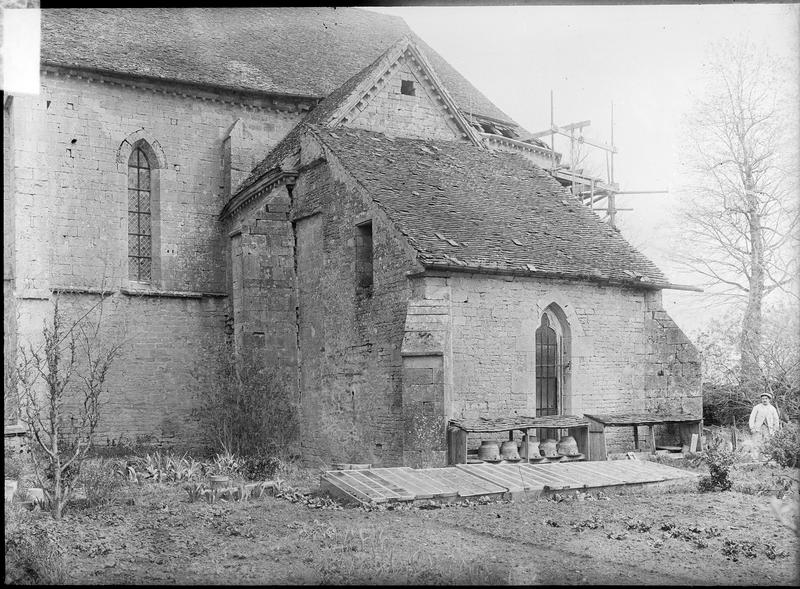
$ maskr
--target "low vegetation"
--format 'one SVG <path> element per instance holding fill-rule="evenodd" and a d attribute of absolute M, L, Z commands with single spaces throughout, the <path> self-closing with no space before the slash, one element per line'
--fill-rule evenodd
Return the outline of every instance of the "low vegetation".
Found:
<path fill-rule="evenodd" d="M 599 567 L 597 582 L 623 581 L 627 564 L 615 561 L 616 551 L 686 556 L 685 562 L 698 562 L 689 552 L 701 550 L 708 568 L 736 562 L 749 580 L 766 573 L 759 568 L 763 560 L 779 567 L 784 580 L 793 580 L 789 561 L 797 549 L 776 531 L 797 523 L 797 514 L 786 510 L 798 501 L 798 470 L 770 463 L 752 463 L 739 453 L 727 472 L 729 490 L 698 495 L 695 482 L 660 490 L 627 488 L 611 492 L 554 495 L 547 500 L 526 503 L 488 500 L 467 500 L 448 505 L 429 503 L 363 508 L 343 506 L 317 492 L 319 473 L 273 457 L 256 462 L 224 451 L 206 459 L 162 451 L 149 451 L 137 456 L 88 458 L 83 464 L 80 484 L 59 522 L 42 510 L 28 511 L 16 503 L 6 506 L 6 581 L 18 583 L 139 582 L 259 583 L 264 582 L 331 584 L 515 584 L 557 582 L 580 583 L 586 567 Z M 252 484 L 269 478 L 275 483 L 261 493 L 222 496 L 209 503 L 191 489 L 208 489 L 209 477 L 222 474 L 234 481 Z M 777 500 L 783 512 L 770 521 L 760 521 L 761 536 L 739 527 L 745 506 L 765 506 Z M 672 462 L 690 470 L 711 472 L 708 455 Z M 661 576 L 630 569 L 637 581 L 664 582 Z M 597 555 L 591 562 L 577 556 L 585 550 Z M 680 583 L 687 578 L 674 576 L 665 582 Z"/>
<path fill-rule="evenodd" d="M 787 423 L 780 430 L 767 440 L 764 451 L 767 456 L 781 466 L 791 468 L 800 466 L 800 426 L 794 423 Z"/>

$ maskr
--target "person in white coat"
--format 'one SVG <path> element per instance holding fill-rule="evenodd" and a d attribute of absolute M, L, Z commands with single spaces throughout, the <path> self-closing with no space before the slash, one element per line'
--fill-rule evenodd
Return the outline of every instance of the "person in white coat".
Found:
<path fill-rule="evenodd" d="M 772 395 L 766 391 L 760 398 L 760 403 L 755 405 L 751 413 L 749 421 L 749 427 L 753 437 L 753 446 L 756 451 L 760 451 L 763 444 L 768 438 L 778 430 L 779 426 L 779 416 L 777 410 L 771 403 Z"/>

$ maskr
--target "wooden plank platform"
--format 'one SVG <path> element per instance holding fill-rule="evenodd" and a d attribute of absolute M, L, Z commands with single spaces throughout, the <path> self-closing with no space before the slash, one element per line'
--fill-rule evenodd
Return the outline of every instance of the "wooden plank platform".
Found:
<path fill-rule="evenodd" d="M 380 469 L 380 476 L 400 487 L 404 487 L 415 494 L 415 499 L 456 497 L 458 494 L 458 489 L 454 485 L 437 480 L 420 470 L 415 470 L 409 467 L 397 467 L 393 468 L 384 468 Z"/>
<path fill-rule="evenodd" d="M 619 460 L 614 461 L 535 464 L 461 464 L 455 467 L 416 469 L 401 467 L 348 471 L 327 471 L 322 475 L 321 487 L 335 496 L 358 503 L 383 503 L 395 501 L 432 500 L 448 501 L 455 497 L 464 498 L 486 496 L 495 498 L 524 495 L 537 495 L 552 491 L 586 490 L 633 484 L 648 484 L 699 476 L 694 473 L 645 460 Z"/>
<path fill-rule="evenodd" d="M 551 428 L 564 429 L 587 426 L 589 422 L 583 417 L 571 415 L 557 415 L 536 417 L 526 416 L 517 416 L 509 418 L 452 419 L 449 424 L 465 431 L 473 433 L 494 433 L 515 430 L 520 430 L 540 428 Z"/>
<path fill-rule="evenodd" d="M 443 484 L 448 484 L 457 489 L 458 496 L 464 498 L 482 496 L 501 496 L 509 491 L 506 487 L 486 480 L 476 476 L 458 467 L 444 467 L 442 468 L 432 468 L 419 470 L 423 473 L 433 479 Z"/>
<path fill-rule="evenodd" d="M 616 413 L 614 414 L 585 414 L 586 418 L 591 419 L 605 425 L 620 426 L 631 425 L 629 426 L 689 422 L 699 422 L 702 417 L 685 414 L 666 414 L 638 413 Z"/>
<path fill-rule="evenodd" d="M 322 476 L 322 481 L 329 483 L 358 501 L 364 503 L 384 503 L 390 501 L 410 501 L 414 499 L 414 493 L 383 478 L 375 471 L 381 469 L 367 470 L 345 470 L 327 471 Z M 332 491 L 329 485 L 324 485 L 325 490 Z"/>

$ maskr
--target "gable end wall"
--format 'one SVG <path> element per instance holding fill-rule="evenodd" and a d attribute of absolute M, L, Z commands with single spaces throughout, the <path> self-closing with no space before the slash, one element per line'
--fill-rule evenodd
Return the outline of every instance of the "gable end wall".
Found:
<path fill-rule="evenodd" d="M 453 118 L 446 110 L 433 86 L 423 74 L 420 68 L 411 65 L 408 60 L 403 60 L 379 86 L 368 99 L 364 99 L 355 106 L 344 125 L 387 134 L 388 135 L 426 139 L 451 140 L 461 139 L 462 135 Z M 401 80 L 413 81 L 415 89 L 415 96 L 401 94 Z"/>

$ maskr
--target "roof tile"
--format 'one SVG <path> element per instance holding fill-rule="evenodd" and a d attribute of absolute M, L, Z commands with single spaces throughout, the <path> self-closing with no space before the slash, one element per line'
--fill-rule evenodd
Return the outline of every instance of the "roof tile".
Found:
<path fill-rule="evenodd" d="M 504 152 L 499 156 L 465 142 L 413 139 L 398 137 L 386 149 L 394 163 L 387 165 L 385 157 L 375 153 L 373 139 L 384 137 L 378 133 L 354 129 L 345 134 L 334 134 L 320 127 L 312 127 L 313 131 L 380 205 L 417 250 L 421 263 L 508 271 L 537 272 L 552 275 L 666 285 L 667 279 L 652 262 L 634 248 L 617 232 L 562 187 L 545 171 L 521 156 Z"/>
<path fill-rule="evenodd" d="M 174 8 L 51 9 L 42 10 L 41 59 L 43 63 L 86 68 L 243 90 L 321 98 L 328 95 L 381 54 L 401 37 L 408 35 L 419 45 L 458 104 L 477 113 L 509 122 L 514 121 L 490 101 L 440 56 L 414 34 L 401 18 L 350 7 L 264 7 Z"/>

